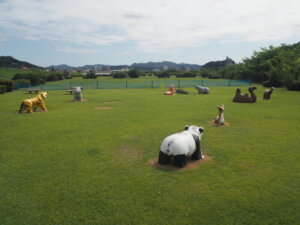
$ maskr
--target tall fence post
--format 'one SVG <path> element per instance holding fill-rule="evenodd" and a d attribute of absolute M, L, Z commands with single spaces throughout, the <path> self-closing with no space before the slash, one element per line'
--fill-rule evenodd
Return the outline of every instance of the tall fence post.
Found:
<path fill-rule="evenodd" d="M 179 79 L 178 81 L 178 87 L 180 88 L 181 87 L 180 84 L 181 84 Z"/>
<path fill-rule="evenodd" d="M 152 79 L 152 88 L 154 88 L 154 83 Z"/>
<path fill-rule="evenodd" d="M 126 88 L 128 88 L 128 81 L 126 79 Z"/>
<path fill-rule="evenodd" d="M 98 82 L 100 81 L 97 81 L 97 89 L 99 89 Z"/>
<path fill-rule="evenodd" d="M 231 80 L 229 80 L 228 86 L 231 86 Z"/>
<path fill-rule="evenodd" d="M 201 86 L 205 86 L 204 85 L 203 83 L 204 83 L 202 79 L 201 82 Z"/>
<path fill-rule="evenodd" d="M 71 89 L 71 80 L 69 84 L 69 89 Z"/>

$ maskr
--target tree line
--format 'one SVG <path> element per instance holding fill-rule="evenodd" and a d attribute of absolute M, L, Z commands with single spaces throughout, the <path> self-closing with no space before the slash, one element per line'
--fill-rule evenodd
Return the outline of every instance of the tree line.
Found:
<path fill-rule="evenodd" d="M 300 43 L 290 45 L 284 44 L 277 47 L 271 46 L 263 48 L 259 51 L 255 51 L 253 55 L 249 58 L 245 58 L 241 63 L 231 64 L 221 68 L 216 68 L 208 70 L 205 72 L 214 74 L 222 78 L 231 79 L 249 79 L 256 83 L 260 83 L 267 87 L 281 87 L 286 86 L 288 90 L 296 90 L 300 91 Z"/>

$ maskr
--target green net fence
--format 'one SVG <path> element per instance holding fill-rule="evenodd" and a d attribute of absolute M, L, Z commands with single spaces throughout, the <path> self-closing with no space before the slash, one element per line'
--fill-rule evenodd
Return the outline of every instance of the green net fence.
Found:
<path fill-rule="evenodd" d="M 38 86 L 35 86 L 35 88 L 39 88 L 42 90 L 68 90 L 74 87 L 79 86 L 85 89 L 133 89 L 154 88 L 169 88 L 170 85 L 174 85 L 175 88 L 194 87 L 197 85 L 208 87 L 226 87 L 226 86 L 230 87 L 249 86 L 253 83 L 249 80 L 171 80 L 139 81 L 131 81 L 127 80 L 125 81 L 98 81 L 76 82 L 71 81 L 60 83 L 52 83 L 50 82 L 46 84 Z M 29 87 L 22 87 L 25 88 L 31 88 Z"/>

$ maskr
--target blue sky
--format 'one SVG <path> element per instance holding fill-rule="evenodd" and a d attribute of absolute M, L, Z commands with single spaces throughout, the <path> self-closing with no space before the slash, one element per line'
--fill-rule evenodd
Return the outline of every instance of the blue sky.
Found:
<path fill-rule="evenodd" d="M 222 60 L 227 56 L 238 62 L 247 57 L 251 57 L 254 51 L 258 51 L 262 47 L 277 46 L 283 43 L 290 44 L 300 41 L 300 1 L 294 0 L 156 0 L 147 1 L 143 0 L 45 0 L 0 0 L 0 56 L 8 55 L 41 66 L 64 64 L 75 66 L 90 64 L 107 64 L 111 65 L 130 64 L 135 62 L 166 61 L 203 64 L 209 61 Z"/>

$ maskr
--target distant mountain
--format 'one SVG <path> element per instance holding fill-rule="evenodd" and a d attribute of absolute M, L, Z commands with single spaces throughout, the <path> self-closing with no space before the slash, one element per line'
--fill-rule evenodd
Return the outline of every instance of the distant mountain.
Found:
<path fill-rule="evenodd" d="M 62 65 L 53 65 L 46 68 L 47 69 L 64 70 L 69 70 L 67 71 L 74 70 L 94 70 L 96 67 L 109 66 L 111 70 L 115 69 L 120 69 L 126 67 L 130 67 L 127 65 L 119 65 L 115 66 L 111 65 L 97 64 L 91 65 L 87 65 L 75 67 L 70 66 L 65 64 L 60 64 Z"/>
<path fill-rule="evenodd" d="M 214 69 L 224 67 L 231 64 L 235 64 L 235 62 L 231 59 L 228 57 L 226 57 L 226 59 L 222 61 L 212 61 L 207 63 L 202 66 L 202 68 Z"/>
<path fill-rule="evenodd" d="M 73 67 L 65 64 L 62 64 L 58 65 L 53 65 L 45 68 L 48 69 L 63 70 L 75 70 L 76 68 L 77 67 Z"/>
<path fill-rule="evenodd" d="M 170 69 L 180 69 L 182 70 L 187 69 L 198 70 L 202 67 L 201 66 L 196 64 L 188 64 L 182 63 L 178 64 L 173 62 L 165 61 L 161 62 L 156 62 L 138 63 L 134 63 L 130 65 L 107 65 L 103 64 L 87 65 L 75 67 L 72 67 L 65 64 L 58 65 L 54 65 L 47 67 L 47 69 L 51 69 L 51 68 L 59 70 L 92 70 L 96 68 L 97 67 L 102 67 L 106 66 L 110 67 L 111 70 L 119 69 L 128 67 L 129 68 L 136 68 L 140 70 L 151 70 L 167 68 Z"/>
<path fill-rule="evenodd" d="M 188 68 L 194 70 L 198 70 L 202 67 L 200 65 L 194 64 L 190 64 L 182 63 L 178 64 L 173 62 L 165 61 L 161 62 L 157 62 L 139 63 L 134 63 L 130 66 L 141 70 L 150 70 L 167 68 L 170 69 L 184 69 Z"/>
<path fill-rule="evenodd" d="M 70 66 L 66 64 L 54 65 L 47 67 L 44 69 L 65 70 L 69 71 L 72 70 L 92 70 L 98 67 L 108 67 L 112 70 L 124 68 L 136 68 L 140 70 L 156 70 L 169 69 L 188 70 L 186 69 L 194 70 L 198 70 L 202 67 L 201 66 L 197 64 L 193 64 L 181 63 L 180 64 L 168 61 L 164 61 L 160 62 L 156 62 L 138 63 L 134 63 L 130 65 L 111 65 L 99 64 L 79 66 L 78 67 Z M 41 67 L 31 64 L 30 63 L 18 60 L 10 56 L 0 56 L 0 68 L 14 68 L 19 69 L 23 68 L 34 69 L 43 69 L 45 68 Z"/>
<path fill-rule="evenodd" d="M 42 69 L 42 67 L 37 66 L 24 61 L 21 61 L 14 58 L 10 56 L 0 56 L 0 68 L 11 68 L 20 69 L 24 68 L 33 69 Z"/>

